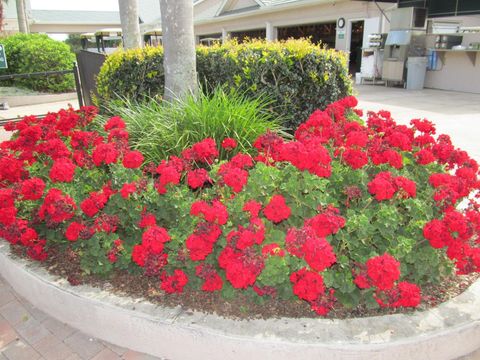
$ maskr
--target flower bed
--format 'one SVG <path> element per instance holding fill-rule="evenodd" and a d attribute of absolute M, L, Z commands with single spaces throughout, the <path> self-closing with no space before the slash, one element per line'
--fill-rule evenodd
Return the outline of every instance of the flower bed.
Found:
<path fill-rule="evenodd" d="M 272 132 L 260 136 L 253 146 L 258 150 L 255 158 L 235 151 L 236 139 L 225 139 L 220 145 L 208 138 L 185 150 L 180 157 L 172 157 L 157 164 L 142 165 L 143 154 L 129 149 L 127 132 L 121 118 L 113 117 L 105 125 L 105 136 L 91 130 L 96 109 L 64 110 L 41 119 L 29 117 L 6 128 L 18 131 L 13 140 L 2 143 L 0 163 L 0 235 L 13 244 L 22 244 L 32 259 L 45 260 L 51 247 L 59 248 L 79 260 L 83 272 L 107 276 L 115 269 L 157 279 L 159 291 L 169 294 L 183 292 L 185 287 L 205 292 L 219 292 L 228 300 L 240 292 L 254 301 L 263 302 L 271 298 L 306 301 L 318 315 L 326 315 L 338 305 L 350 308 L 358 306 L 393 308 L 418 306 L 422 300 L 421 287 L 444 281 L 453 272 L 464 274 L 480 271 L 480 254 L 477 233 L 480 229 L 480 216 L 477 203 L 478 165 L 464 151 L 454 148 L 446 134 L 434 139 L 435 127 L 427 120 L 413 120 L 410 127 L 395 124 L 387 111 L 368 114 L 367 124 L 349 119 L 360 113 L 352 96 L 315 112 L 297 129 L 294 140 L 287 141 Z M 219 146 L 231 152 L 228 162 L 217 162 Z M 466 209 L 459 211 L 456 205 L 468 199 Z"/>

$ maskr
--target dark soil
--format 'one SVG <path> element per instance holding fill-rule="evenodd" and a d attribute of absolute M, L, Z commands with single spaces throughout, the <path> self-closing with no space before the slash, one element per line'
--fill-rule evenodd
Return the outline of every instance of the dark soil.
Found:
<path fill-rule="evenodd" d="M 73 252 L 66 254 L 55 249 L 50 249 L 48 261 L 41 263 L 50 273 L 67 279 L 73 285 L 87 284 L 120 295 L 136 298 L 142 298 L 159 305 L 169 307 L 175 307 L 179 305 L 187 311 L 198 311 L 206 313 L 215 313 L 221 316 L 238 319 L 271 318 L 287 317 L 292 318 L 318 318 L 306 302 L 300 300 L 292 302 L 284 301 L 277 299 L 269 299 L 262 304 L 255 303 L 241 294 L 230 300 L 223 299 L 219 292 L 209 293 L 184 288 L 184 293 L 167 295 L 159 289 L 159 280 L 155 277 L 133 275 L 123 271 L 115 272 L 107 279 L 91 275 L 82 275 L 78 259 Z M 480 274 L 460 276 L 454 276 L 440 284 L 422 287 L 422 304 L 415 310 L 426 310 L 450 299 L 462 293 L 476 280 L 480 277 Z M 328 318 L 350 318 L 414 312 L 410 309 L 368 309 L 363 306 L 351 309 L 346 309 L 337 303 L 334 310 L 329 313 Z M 24 247 L 11 246 L 13 253 L 19 256 L 24 257 Z"/>

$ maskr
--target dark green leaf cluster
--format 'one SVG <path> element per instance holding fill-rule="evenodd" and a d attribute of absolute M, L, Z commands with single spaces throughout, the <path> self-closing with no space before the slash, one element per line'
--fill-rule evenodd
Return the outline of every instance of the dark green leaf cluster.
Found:
<path fill-rule="evenodd" d="M 72 69 L 75 60 L 75 56 L 68 45 L 62 42 L 53 40 L 46 35 L 38 34 L 16 34 L 0 39 L 0 43 L 4 46 L 6 53 L 8 65 L 8 69 L 0 70 L 0 75 L 9 74 L 13 74 Z M 17 79 L 10 81 L 11 85 L 22 87 L 37 91 L 57 93 L 71 91 L 75 88 L 73 74 L 67 74 L 65 75 L 45 76 Z"/>
<path fill-rule="evenodd" d="M 211 47 L 197 47 L 197 71 L 200 84 L 207 93 L 218 87 L 238 90 L 253 99 L 267 94 L 272 100 L 271 109 L 275 115 L 285 120 L 285 126 L 295 128 L 306 119 L 316 109 L 321 108 L 352 93 L 352 87 L 348 72 L 346 55 L 340 52 L 324 49 L 306 40 L 290 40 L 285 42 L 275 42 L 253 41 L 241 44 L 230 42 L 222 45 L 218 44 Z M 119 96 L 134 100 L 138 100 L 163 94 L 164 81 L 163 60 L 163 48 L 148 48 L 117 52 L 108 57 L 97 79 L 98 101 L 102 106 Z"/>

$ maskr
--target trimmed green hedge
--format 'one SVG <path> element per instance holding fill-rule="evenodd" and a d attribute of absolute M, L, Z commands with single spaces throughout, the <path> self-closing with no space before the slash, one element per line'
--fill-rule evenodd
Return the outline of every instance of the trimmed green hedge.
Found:
<path fill-rule="evenodd" d="M 272 110 L 279 117 L 286 119 L 286 125 L 293 128 L 307 119 L 312 112 L 352 93 L 352 87 L 347 68 L 347 57 L 345 53 L 324 49 L 306 40 L 289 40 L 280 42 L 253 41 L 241 44 L 232 41 L 222 45 L 218 44 L 210 47 L 197 46 L 197 68 L 200 84 L 209 94 L 214 88 L 223 87 L 237 90 L 253 98 L 265 93 L 274 100 Z M 100 72 L 97 80 L 99 104 L 107 104 L 117 96 L 125 97 L 136 101 L 162 94 L 164 85 L 163 56 L 163 48 L 147 48 L 124 51 L 120 50 L 108 57 Z"/>
<path fill-rule="evenodd" d="M 7 57 L 8 69 L 1 70 L 0 74 L 13 74 L 60 70 L 67 70 L 72 68 L 75 61 L 75 55 L 65 43 L 53 40 L 46 35 L 40 34 L 22 34 L 20 33 L 0 39 L 0 43 L 4 45 Z M 52 92 L 64 92 L 73 90 L 75 86 L 73 74 L 43 77 L 42 76 L 23 79 L 16 79 L 9 82 L 12 85 L 23 87 L 37 91 Z"/>

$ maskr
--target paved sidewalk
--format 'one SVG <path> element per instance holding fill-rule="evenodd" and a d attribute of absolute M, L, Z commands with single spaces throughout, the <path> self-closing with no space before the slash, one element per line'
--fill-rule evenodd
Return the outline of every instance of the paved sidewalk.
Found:
<path fill-rule="evenodd" d="M 72 100 L 68 100 L 57 102 L 42 104 L 32 105 L 13 107 L 8 110 L 0 110 L 0 119 L 7 119 L 24 116 L 31 115 L 43 115 L 49 112 L 55 112 L 63 108 L 68 108 L 69 104 L 75 108 L 78 108 L 78 101 L 75 99 Z M 10 139 L 11 133 L 4 130 L 3 127 L 0 127 L 0 142 Z"/>
<path fill-rule="evenodd" d="M 376 111 L 384 109 L 391 112 L 394 119 L 399 123 L 408 124 L 412 118 L 426 118 L 437 125 L 437 134 L 449 134 L 454 145 L 466 151 L 479 162 L 480 160 L 480 94 L 476 94 L 448 91 L 427 89 L 421 90 L 406 90 L 402 88 L 388 88 L 383 86 L 362 85 L 354 87 L 358 91 L 359 109 Z"/>
<path fill-rule="evenodd" d="M 50 360 L 114 360 L 118 359 L 129 360 L 161 360 L 155 357 L 116 346 L 96 339 L 56 320 L 37 309 L 16 294 L 10 286 L 0 276 L 0 360 L 37 360 L 41 359 Z"/>

